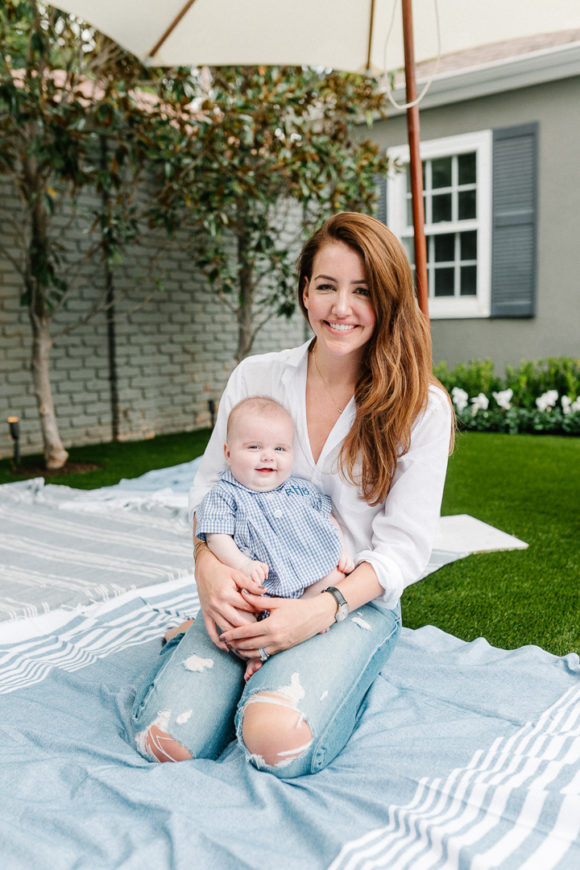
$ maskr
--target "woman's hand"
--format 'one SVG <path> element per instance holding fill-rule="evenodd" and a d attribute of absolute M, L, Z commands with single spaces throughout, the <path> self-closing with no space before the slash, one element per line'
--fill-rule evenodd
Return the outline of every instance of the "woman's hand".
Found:
<path fill-rule="evenodd" d="M 289 599 L 259 596 L 243 591 L 241 595 L 254 611 L 270 610 L 270 615 L 263 620 L 233 627 L 223 630 L 219 639 L 243 658 L 260 658 L 260 648 L 272 655 L 294 646 L 302 642 L 326 629 L 333 623 L 336 610 L 336 602 L 331 594 L 322 594 L 308 598 Z"/>
<path fill-rule="evenodd" d="M 241 594 L 241 590 L 246 589 L 254 593 L 251 598 L 261 600 L 262 587 L 246 575 L 221 563 L 206 547 L 199 552 L 196 561 L 196 581 L 201 608 L 208 634 L 214 643 L 225 652 L 229 646 L 218 637 L 218 627 L 223 632 L 255 621 L 255 610 L 251 602 Z"/>

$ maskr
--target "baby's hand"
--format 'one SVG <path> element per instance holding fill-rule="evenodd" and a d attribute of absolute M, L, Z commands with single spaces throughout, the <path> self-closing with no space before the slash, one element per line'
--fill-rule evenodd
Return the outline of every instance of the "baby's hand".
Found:
<path fill-rule="evenodd" d="M 346 574 L 351 573 L 354 569 L 355 565 L 353 560 L 350 554 L 345 550 L 343 550 L 339 559 L 337 567 L 342 572 Z"/>
<path fill-rule="evenodd" d="M 245 572 L 252 580 L 259 584 L 261 584 L 267 579 L 269 571 L 268 564 L 260 562 L 256 560 L 248 560 L 248 563 Z"/>

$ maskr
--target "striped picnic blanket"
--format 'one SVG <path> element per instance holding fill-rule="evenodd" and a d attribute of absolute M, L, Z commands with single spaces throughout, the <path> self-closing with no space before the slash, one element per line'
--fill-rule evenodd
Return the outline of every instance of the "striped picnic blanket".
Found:
<path fill-rule="evenodd" d="M 0 486 L 0 621 L 33 616 L 63 607 L 72 609 L 116 596 L 128 590 L 191 573 L 193 566 L 191 535 L 186 525 L 169 507 L 159 504 L 148 510 L 114 511 L 95 513 L 60 508 L 80 493 L 67 487 L 47 485 L 41 479 Z"/>
<path fill-rule="evenodd" d="M 580 866 L 580 665 L 577 656 L 555 657 L 534 646 L 509 651 L 492 648 L 482 638 L 468 644 L 431 626 L 414 631 L 405 629 L 389 662 L 369 692 L 354 734 L 340 756 L 321 773 L 285 783 L 248 765 L 234 742 L 217 761 L 195 760 L 175 765 L 154 765 L 137 755 L 128 738 L 128 717 L 136 687 L 158 654 L 161 631 L 198 608 L 192 576 L 133 590 L 73 613 L 61 610 L 0 626 L 0 697 L 2 744 L 0 767 L 0 849 L 2 864 L 14 870 L 65 870 L 69 868 L 166 868 L 170 870 L 280 867 L 284 870 L 403 870 L 499 868 L 507 870 L 574 870 Z"/>

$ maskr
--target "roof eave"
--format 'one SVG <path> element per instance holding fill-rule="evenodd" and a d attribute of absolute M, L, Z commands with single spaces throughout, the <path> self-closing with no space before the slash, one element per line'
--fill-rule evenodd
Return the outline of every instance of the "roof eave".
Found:
<path fill-rule="evenodd" d="M 548 49 L 508 59 L 497 60 L 483 65 L 433 76 L 432 82 L 420 105 L 422 111 L 440 106 L 469 100 L 511 90 L 515 90 L 548 82 L 580 75 L 580 41 L 563 47 Z M 393 90 L 393 96 L 397 103 L 404 103 L 405 95 L 403 86 Z M 402 114 L 404 110 L 393 107 L 389 113 L 390 117 Z M 419 77 L 417 81 L 417 89 L 420 93 L 426 80 Z"/>

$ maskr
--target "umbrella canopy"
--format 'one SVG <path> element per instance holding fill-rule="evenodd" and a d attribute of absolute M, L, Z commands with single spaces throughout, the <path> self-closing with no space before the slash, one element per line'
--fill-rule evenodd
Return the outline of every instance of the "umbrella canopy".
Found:
<path fill-rule="evenodd" d="M 143 60 L 162 66 L 183 65 L 308 65 L 355 71 L 394 69 L 403 67 L 401 0 L 237 0 L 58 0 L 52 4 L 89 22 Z M 417 62 L 432 58 L 438 54 L 438 29 L 441 53 L 446 54 L 502 40 L 571 28 L 578 25 L 578 0 L 559 0 L 555 4 L 542 0 L 486 0 L 413 0 L 415 55 Z"/>

